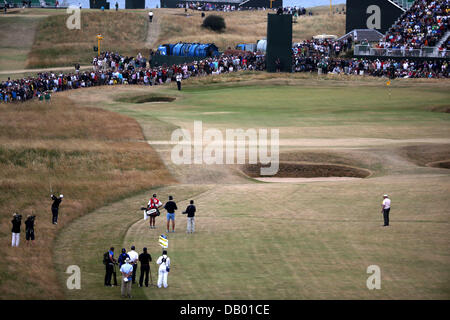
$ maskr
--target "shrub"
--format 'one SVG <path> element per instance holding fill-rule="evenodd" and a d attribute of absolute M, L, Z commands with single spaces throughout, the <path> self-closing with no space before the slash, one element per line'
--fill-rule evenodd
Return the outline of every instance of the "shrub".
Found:
<path fill-rule="evenodd" d="M 224 30 L 226 27 L 226 25 L 223 17 L 216 15 L 209 15 L 203 20 L 202 27 L 208 28 L 214 31 L 215 31 L 219 32 Z"/>

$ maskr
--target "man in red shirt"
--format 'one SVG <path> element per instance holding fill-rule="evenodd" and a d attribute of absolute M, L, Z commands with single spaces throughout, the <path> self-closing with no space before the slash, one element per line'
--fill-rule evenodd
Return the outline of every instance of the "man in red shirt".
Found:
<path fill-rule="evenodd" d="M 158 214 L 159 216 L 159 210 L 157 209 L 163 205 L 161 201 L 158 199 L 156 194 L 153 194 L 152 198 L 149 200 L 148 205 L 148 211 L 152 211 L 150 214 L 150 227 L 151 229 L 155 229 L 155 219 Z"/>

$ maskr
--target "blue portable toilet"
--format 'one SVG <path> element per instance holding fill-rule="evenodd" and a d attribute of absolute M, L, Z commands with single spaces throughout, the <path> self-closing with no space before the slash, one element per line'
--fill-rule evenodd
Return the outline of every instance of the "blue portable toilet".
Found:
<path fill-rule="evenodd" d="M 158 50 L 157 50 L 160 55 L 167 55 L 167 50 L 166 46 L 162 45 L 158 47 Z"/>
<path fill-rule="evenodd" d="M 169 48 L 168 56 L 169 55 L 173 55 L 173 49 L 175 46 L 175 44 L 168 44 Z"/>
<path fill-rule="evenodd" d="M 196 44 L 192 44 L 189 49 L 189 56 L 193 56 L 191 57 L 197 56 L 195 55 L 196 49 L 199 45 L 200 44 L 194 43 Z"/>
<path fill-rule="evenodd" d="M 175 56 L 180 56 L 180 51 L 183 44 L 182 43 L 179 43 L 175 44 L 173 48 L 173 53 L 171 53 Z"/>

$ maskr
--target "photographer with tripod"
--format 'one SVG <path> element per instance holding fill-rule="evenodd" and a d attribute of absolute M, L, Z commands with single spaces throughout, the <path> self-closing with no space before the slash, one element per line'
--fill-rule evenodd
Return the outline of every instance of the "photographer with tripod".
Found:
<path fill-rule="evenodd" d="M 31 240 L 31 245 L 33 245 L 35 238 L 35 234 L 34 230 L 35 224 L 35 215 L 28 215 L 27 218 L 26 222 L 25 220 L 26 232 L 26 236 L 27 246 L 29 246 Z"/>
<path fill-rule="evenodd" d="M 17 247 L 19 246 L 20 238 L 20 232 L 22 215 L 18 214 L 19 213 L 14 213 L 13 215 L 13 219 L 11 220 L 12 226 L 12 247 Z"/>

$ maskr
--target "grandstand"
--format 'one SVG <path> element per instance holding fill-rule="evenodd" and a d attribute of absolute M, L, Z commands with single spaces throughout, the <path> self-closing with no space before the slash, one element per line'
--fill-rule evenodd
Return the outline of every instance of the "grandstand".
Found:
<path fill-rule="evenodd" d="M 404 9 L 408 9 L 413 5 L 414 1 L 415 0 L 393 0 L 390 2 L 393 2 L 397 4 L 399 6 Z"/>
<path fill-rule="evenodd" d="M 408 8 L 385 34 L 384 38 L 372 46 L 368 44 L 360 45 L 355 46 L 355 56 L 377 56 L 400 57 L 449 58 L 448 45 L 448 40 L 450 35 L 448 25 L 448 18 L 450 11 L 449 0 L 417 0 L 415 1 L 394 1 L 398 4 Z"/>
<path fill-rule="evenodd" d="M 55 7 L 56 3 L 56 0 L 10 0 L 6 0 L 10 7 L 23 7 L 24 5 L 32 7 Z M 64 1 L 62 0 L 60 1 L 59 2 L 60 7 Z"/>

